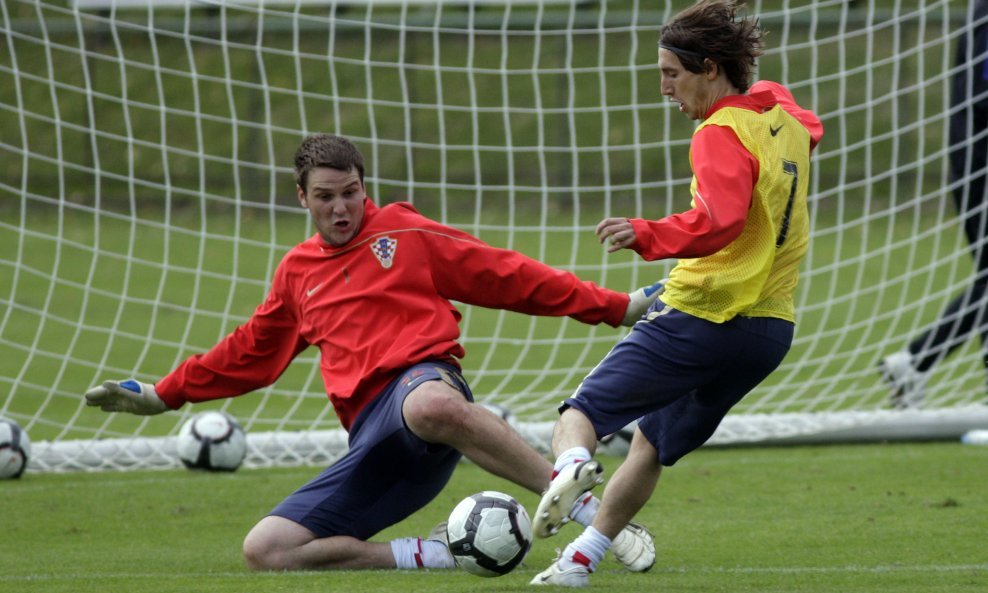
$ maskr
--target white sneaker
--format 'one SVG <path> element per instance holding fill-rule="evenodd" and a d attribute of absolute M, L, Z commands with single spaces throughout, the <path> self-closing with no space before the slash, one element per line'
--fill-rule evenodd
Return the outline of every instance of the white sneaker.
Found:
<path fill-rule="evenodd" d="M 585 587 L 589 586 L 589 572 L 588 568 L 580 565 L 564 570 L 559 568 L 559 558 L 545 570 L 534 577 L 530 583 L 531 585 L 542 586 L 551 585 L 569 587 Z"/>
<path fill-rule="evenodd" d="M 614 538 L 610 548 L 617 560 L 628 570 L 634 572 L 646 572 L 655 564 L 656 556 L 654 540 L 650 532 L 642 525 L 632 521 Z"/>
<path fill-rule="evenodd" d="M 913 356 L 908 352 L 903 351 L 894 353 L 883 358 L 879 365 L 879 369 L 883 379 L 888 383 L 892 391 L 889 400 L 890 406 L 895 409 L 907 409 L 920 407 L 925 397 L 925 388 L 928 377 L 927 373 L 919 371 L 914 365 Z"/>
<path fill-rule="evenodd" d="M 553 479 L 540 501 L 533 519 L 532 528 L 536 537 L 545 538 L 557 533 L 560 527 L 570 520 L 569 514 L 575 502 L 586 492 L 603 482 L 603 469 L 597 461 L 591 459 L 567 466 Z"/>

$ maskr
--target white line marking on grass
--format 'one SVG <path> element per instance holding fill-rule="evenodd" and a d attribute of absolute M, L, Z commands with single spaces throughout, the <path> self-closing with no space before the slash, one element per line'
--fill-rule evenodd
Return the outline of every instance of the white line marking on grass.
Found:
<path fill-rule="evenodd" d="M 320 577 L 325 578 L 326 572 L 312 571 L 278 572 L 258 573 L 244 571 L 242 572 L 202 572 L 198 573 L 186 572 L 180 574 L 164 573 L 129 573 L 125 572 L 109 573 L 45 574 L 21 575 L 0 575 L 0 582 L 53 581 L 69 581 L 81 579 L 90 580 L 147 579 L 162 580 L 176 580 L 214 578 L 230 579 L 239 578 L 249 578 L 254 579 L 287 576 L 300 577 Z"/>
<path fill-rule="evenodd" d="M 658 569 L 663 572 L 688 573 L 692 572 L 711 573 L 750 574 L 801 574 L 834 573 L 860 574 L 879 573 L 924 572 L 934 573 L 976 571 L 988 571 L 988 563 L 981 564 L 947 565 L 908 565 L 848 566 L 824 567 L 718 567 L 672 568 Z"/>
<path fill-rule="evenodd" d="M 653 574 L 660 572 L 682 574 L 697 573 L 720 574 L 871 574 L 894 573 L 947 573 L 988 571 L 988 563 L 976 564 L 944 565 L 896 565 L 817 567 L 679 567 L 653 568 Z M 87 573 L 63 574 L 0 575 L 0 583 L 39 581 L 106 580 L 135 579 L 178 580 L 209 578 L 236 579 L 245 579 L 282 578 L 286 576 L 312 578 L 325 578 L 325 572 L 313 571 L 302 571 L 283 573 L 255 573 L 244 571 L 242 572 L 215 572 L 174 574 L 168 573 L 129 573 L 125 572 L 96 574 Z M 370 572 L 390 573 L 395 571 L 389 570 L 372 571 Z"/>

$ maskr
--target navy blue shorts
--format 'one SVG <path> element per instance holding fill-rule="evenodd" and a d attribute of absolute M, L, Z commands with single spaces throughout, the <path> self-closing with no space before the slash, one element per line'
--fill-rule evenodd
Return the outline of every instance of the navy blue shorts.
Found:
<path fill-rule="evenodd" d="M 393 381 L 358 415 L 349 433 L 349 450 L 345 455 L 278 505 L 271 513 L 299 523 L 320 537 L 344 535 L 366 540 L 383 529 L 401 521 L 430 502 L 448 482 L 461 456 L 457 450 L 445 445 L 427 443 L 412 433 L 404 423 L 402 405 L 409 392 L 425 381 L 443 380 L 464 394 L 466 400 L 473 401 L 472 393 L 456 367 L 442 362 L 427 362 L 412 366 Z"/>
<path fill-rule="evenodd" d="M 782 319 L 738 317 L 720 325 L 676 310 L 657 301 L 650 311 L 651 320 L 639 322 L 586 377 L 572 397 L 565 400 L 560 410 L 572 407 L 584 413 L 595 428 L 598 438 L 615 432 L 636 420 L 640 429 L 657 450 L 662 464 L 669 466 L 708 440 L 729 410 L 779 365 L 791 346 L 794 324 Z"/>

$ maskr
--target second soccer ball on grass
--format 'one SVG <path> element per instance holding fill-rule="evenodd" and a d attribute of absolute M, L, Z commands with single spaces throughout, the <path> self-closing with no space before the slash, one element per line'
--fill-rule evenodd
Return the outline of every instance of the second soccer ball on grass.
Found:
<path fill-rule="evenodd" d="M 31 454 L 31 443 L 26 432 L 15 421 L 0 418 L 0 479 L 19 478 L 25 470 Z"/>
<path fill-rule="evenodd" d="M 229 414 L 219 411 L 206 411 L 197 414 L 188 420 L 180 429 L 176 446 L 179 457 L 185 466 L 191 469 L 201 469 L 215 471 L 232 471 L 237 469 L 245 459 L 247 448 L 245 432 L 235 418 Z"/>

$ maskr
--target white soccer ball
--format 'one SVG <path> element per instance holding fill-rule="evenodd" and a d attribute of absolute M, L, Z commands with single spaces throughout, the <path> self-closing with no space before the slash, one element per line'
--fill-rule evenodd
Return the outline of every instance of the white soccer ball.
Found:
<path fill-rule="evenodd" d="M 532 535 L 530 518 L 524 507 L 508 494 L 494 491 L 484 491 L 466 498 L 454 508 L 448 519 L 447 534 L 449 548 L 458 566 L 475 575 L 486 577 L 494 577 L 507 574 L 522 562 L 531 547 Z"/>
<path fill-rule="evenodd" d="M 197 414 L 188 420 L 180 429 L 176 444 L 178 455 L 185 466 L 191 469 L 200 469 L 216 471 L 232 471 L 237 469 L 245 458 L 247 449 L 245 432 L 235 418 L 226 412 L 216 411 L 206 411 Z"/>
<path fill-rule="evenodd" d="M 0 418 L 0 479 L 6 479 L 19 478 L 23 473 L 28 463 L 30 456 L 30 440 L 26 432 L 14 421 Z"/>

